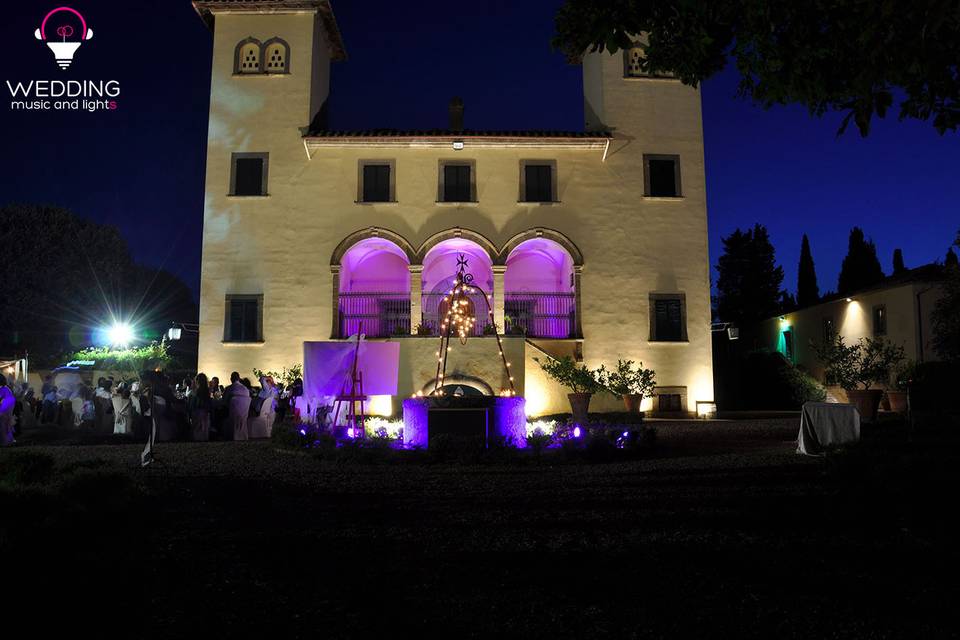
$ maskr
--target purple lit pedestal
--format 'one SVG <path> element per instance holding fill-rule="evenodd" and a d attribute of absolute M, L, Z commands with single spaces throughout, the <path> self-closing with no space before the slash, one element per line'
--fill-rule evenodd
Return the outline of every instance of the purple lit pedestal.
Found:
<path fill-rule="evenodd" d="M 429 414 L 431 409 L 456 408 L 459 403 L 466 407 L 487 410 L 489 433 L 490 439 L 501 438 L 519 448 L 526 447 L 526 429 L 525 400 L 521 397 L 494 397 L 486 396 L 482 398 L 473 397 L 461 399 L 451 397 L 435 398 L 431 397 L 411 398 L 403 401 L 404 441 L 405 446 L 427 447 L 429 440 Z"/>

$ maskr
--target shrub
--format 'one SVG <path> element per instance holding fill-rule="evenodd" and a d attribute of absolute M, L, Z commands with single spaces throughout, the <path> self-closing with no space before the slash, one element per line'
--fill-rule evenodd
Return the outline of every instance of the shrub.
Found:
<path fill-rule="evenodd" d="M 641 361 L 635 369 L 633 360 L 618 360 L 616 371 L 608 372 L 602 367 L 598 371 L 600 382 L 608 392 L 616 396 L 635 394 L 645 398 L 651 396 L 656 386 L 656 376 L 653 370 L 643 368 Z"/>
<path fill-rule="evenodd" d="M 846 391 L 856 390 L 858 386 L 868 390 L 873 383 L 889 381 L 892 369 L 904 360 L 904 347 L 893 344 L 881 338 L 861 338 L 857 344 L 846 346 L 842 336 L 838 335 L 830 342 L 812 346 L 820 361 L 824 364 L 827 382 L 841 386 Z"/>
<path fill-rule="evenodd" d="M 565 356 L 559 359 L 549 358 L 543 361 L 539 358 L 533 358 L 548 376 L 574 393 L 595 393 L 601 391 L 603 387 L 598 380 L 598 372 L 591 370 L 582 364 L 578 366 L 571 356 Z"/>
<path fill-rule="evenodd" d="M 807 402 L 824 402 L 826 398 L 826 390 L 810 375 L 791 365 L 781 369 L 779 373 L 780 379 L 789 397 L 790 403 L 795 406 L 800 406 Z"/>
<path fill-rule="evenodd" d="M 544 450 L 554 442 L 554 436 L 550 433 L 546 433 L 538 430 L 527 436 L 527 445 L 536 456 L 540 456 Z"/>

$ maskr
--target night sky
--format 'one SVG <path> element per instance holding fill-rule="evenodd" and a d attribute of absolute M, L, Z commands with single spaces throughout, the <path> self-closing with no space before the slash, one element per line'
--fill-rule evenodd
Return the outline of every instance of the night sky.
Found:
<path fill-rule="evenodd" d="M 2 138 L 0 201 L 61 205 L 93 220 L 118 225 L 140 261 L 178 272 L 194 290 L 198 290 L 211 35 L 187 0 L 156 2 L 72 1 L 94 31 L 94 38 L 81 47 L 70 70 L 58 70 L 50 51 L 32 35 L 45 13 L 59 4 L 38 2 L 10 4 L 1 27 L 7 55 L 1 80 L 64 79 L 119 80 L 118 110 L 109 112 L 12 112 L 7 84 L 0 85 L 0 134 Z M 942 258 L 960 226 L 960 137 L 956 134 L 938 135 L 930 124 L 890 120 L 876 122 L 869 138 L 862 140 L 853 129 L 838 140 L 839 114 L 816 119 L 795 106 L 765 111 L 735 97 L 736 76 L 727 72 L 705 83 L 703 91 L 711 265 L 716 263 L 723 235 L 758 222 L 767 226 L 786 274 L 785 287 L 794 291 L 801 234 L 809 234 L 821 290 L 834 289 L 850 226 L 859 225 L 876 242 L 882 265 L 889 273 L 894 248 L 902 248 L 908 268 Z M 560 0 L 457 3 L 425 0 L 414 2 L 333 0 L 333 5 L 350 59 L 334 65 L 329 119 L 332 128 L 405 127 L 446 127 L 446 105 L 453 94 L 465 98 L 467 127 L 498 129 L 578 129 L 582 127 L 581 71 L 550 50 L 553 14 Z"/>

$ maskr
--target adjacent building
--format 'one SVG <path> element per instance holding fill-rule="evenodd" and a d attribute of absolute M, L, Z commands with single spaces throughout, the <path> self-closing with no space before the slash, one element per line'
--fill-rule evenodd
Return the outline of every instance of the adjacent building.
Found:
<path fill-rule="evenodd" d="M 942 265 L 930 264 L 888 277 L 875 285 L 844 296 L 834 296 L 817 304 L 767 320 L 761 325 L 761 338 L 763 345 L 784 355 L 789 361 L 803 368 L 820 380 L 824 378 L 822 365 L 817 358 L 813 347 L 840 335 L 847 344 L 853 344 L 863 338 L 882 338 L 904 347 L 906 358 L 919 363 L 938 359 L 932 346 L 933 329 L 932 312 L 943 291 L 939 284 L 943 270 Z"/>
<path fill-rule="evenodd" d="M 213 31 L 213 50 L 201 283 L 199 369 L 224 380 L 232 371 L 279 368 L 301 361 L 304 341 L 341 340 L 362 329 L 368 339 L 400 341 L 399 396 L 378 399 L 374 411 L 397 411 L 399 398 L 434 388 L 437 336 L 445 293 L 463 256 L 478 285 L 485 290 L 513 363 L 514 386 L 526 398 L 529 415 L 568 411 L 565 392 L 544 378 L 533 357 L 570 355 L 592 366 L 630 358 L 656 370 L 659 387 L 648 411 L 693 413 L 697 401 L 713 401 L 708 243 L 700 94 L 673 78 L 643 76 L 636 63 L 640 49 L 583 56 L 584 128 L 576 131 L 476 131 L 464 126 L 462 101 L 451 101 L 449 128 L 428 131 L 386 130 L 339 131 L 328 128 L 326 106 L 333 63 L 349 73 L 346 48 L 327 0 L 195 0 L 194 6 Z M 474 301 L 475 334 L 466 347 L 452 350 L 445 381 L 491 395 L 507 387 L 483 299 Z M 597 398 L 594 408 L 616 408 L 619 400 Z"/>

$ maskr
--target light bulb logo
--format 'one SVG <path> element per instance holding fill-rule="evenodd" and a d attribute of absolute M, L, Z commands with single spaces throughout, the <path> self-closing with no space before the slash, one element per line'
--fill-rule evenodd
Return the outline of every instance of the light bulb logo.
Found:
<path fill-rule="evenodd" d="M 85 19 L 79 12 L 72 8 L 64 6 L 52 10 L 45 16 L 39 28 L 35 30 L 35 38 L 47 44 L 54 55 L 58 66 L 62 69 L 68 68 L 72 62 L 74 54 L 84 41 L 89 40 L 93 37 L 93 30 L 87 27 Z M 77 31 L 69 24 L 63 24 L 56 27 L 55 32 L 57 39 L 49 40 L 47 32 L 47 24 L 52 16 L 65 12 L 74 14 L 80 23 L 80 34 L 79 41 L 68 41 Z"/>

